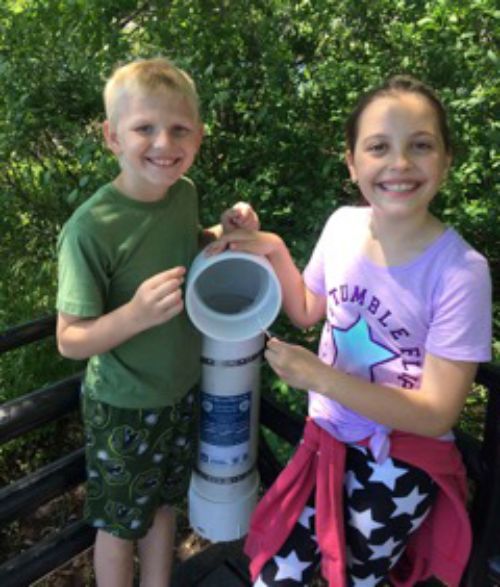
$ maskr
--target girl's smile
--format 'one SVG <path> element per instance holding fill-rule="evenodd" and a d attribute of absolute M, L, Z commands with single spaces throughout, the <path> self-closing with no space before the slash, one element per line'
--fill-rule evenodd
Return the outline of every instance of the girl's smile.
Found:
<path fill-rule="evenodd" d="M 357 182 L 363 195 L 376 211 L 391 215 L 426 214 L 428 206 L 436 194 L 449 166 L 450 158 L 446 151 L 435 112 L 428 100 L 421 95 L 409 93 L 399 93 L 378 98 L 368 105 L 360 117 L 358 135 L 353 154 L 348 152 L 347 161 L 352 180 Z"/>

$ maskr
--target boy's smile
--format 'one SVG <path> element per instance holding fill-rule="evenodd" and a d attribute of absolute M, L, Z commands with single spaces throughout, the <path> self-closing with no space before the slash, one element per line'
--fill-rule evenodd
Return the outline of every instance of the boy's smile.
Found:
<path fill-rule="evenodd" d="M 203 131 L 194 107 L 187 98 L 178 92 L 163 89 L 147 96 L 139 91 L 121 96 L 115 125 L 106 120 L 104 131 L 107 143 L 120 162 L 121 172 L 114 183 L 123 192 L 131 198 L 146 201 L 154 201 L 164 197 L 169 187 L 189 170 L 200 147 Z"/>

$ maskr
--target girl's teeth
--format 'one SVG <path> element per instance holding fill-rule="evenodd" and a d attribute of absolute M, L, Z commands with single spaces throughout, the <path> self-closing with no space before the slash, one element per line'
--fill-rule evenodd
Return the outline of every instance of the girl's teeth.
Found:
<path fill-rule="evenodd" d="M 414 188 L 416 184 L 410 183 L 402 183 L 398 184 L 382 184 L 383 188 L 384 189 L 390 191 L 401 192 L 408 191 Z"/>

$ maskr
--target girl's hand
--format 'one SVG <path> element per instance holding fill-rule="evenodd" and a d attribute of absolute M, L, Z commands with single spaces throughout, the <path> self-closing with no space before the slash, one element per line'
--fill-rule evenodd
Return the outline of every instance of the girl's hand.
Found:
<path fill-rule="evenodd" d="M 318 380 L 322 378 L 332 368 L 320 360 L 316 355 L 303 347 L 286 343 L 276 338 L 272 338 L 268 341 L 265 353 L 265 357 L 276 374 L 287 383 L 294 388 L 305 390 L 316 388 Z"/>
<path fill-rule="evenodd" d="M 221 216 L 221 222 L 224 234 L 229 233 L 239 228 L 249 230 L 259 230 L 260 224 L 258 216 L 250 204 L 243 202 L 238 202 L 231 208 L 225 211 Z"/>
<path fill-rule="evenodd" d="M 253 230 L 249 230 L 237 229 L 232 232 L 225 234 L 219 239 L 210 244 L 205 250 L 206 255 L 217 254 L 227 249 L 234 251 L 240 251 L 265 256 L 269 256 L 278 250 L 280 246 L 284 246 L 282 239 L 273 233 Z"/>

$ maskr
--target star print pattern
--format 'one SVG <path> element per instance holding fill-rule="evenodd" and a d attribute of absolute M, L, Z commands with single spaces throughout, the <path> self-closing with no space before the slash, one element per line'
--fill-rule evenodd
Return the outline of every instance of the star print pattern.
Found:
<path fill-rule="evenodd" d="M 400 498 L 394 498 L 394 502 L 396 506 L 396 508 L 392 515 L 392 517 L 402 514 L 407 514 L 414 515 L 415 510 L 422 501 L 426 499 L 427 495 L 424 493 L 420 494 L 417 486 L 407 496 Z"/>
<path fill-rule="evenodd" d="M 347 471 L 345 475 L 344 482 L 345 487 L 348 497 L 352 497 L 353 492 L 357 489 L 363 489 L 363 485 L 360 483 L 355 474 L 354 471 Z"/>
<path fill-rule="evenodd" d="M 331 333 L 334 350 L 334 360 L 333 364 L 344 372 L 359 376 L 370 381 L 375 381 L 375 370 L 377 366 L 393 360 L 399 356 L 381 343 L 376 341 L 369 326 L 364 318 L 360 317 L 346 329 L 332 326 Z"/>
<path fill-rule="evenodd" d="M 292 579 L 298 581 L 302 581 L 302 572 L 312 564 L 309 562 L 301 562 L 294 551 L 293 551 L 285 557 L 276 556 L 275 559 L 278 569 L 275 578 L 276 581 L 280 581 L 286 579 Z"/>
<path fill-rule="evenodd" d="M 352 508 L 348 508 L 349 512 L 349 519 L 348 523 L 355 527 L 368 539 L 370 538 L 372 531 L 378 528 L 382 528 L 384 524 L 381 524 L 375 521 L 372 516 L 372 510 L 373 509 L 369 508 L 360 512 Z"/>
<path fill-rule="evenodd" d="M 348 587 L 380 587 L 386 584 L 389 571 L 400 558 L 411 533 L 420 526 L 429 512 L 437 491 L 436 485 L 425 472 L 400 461 L 389 459 L 382 465 L 376 463 L 369 450 L 361 451 L 348 445 L 347 450 L 344 496 L 344 507 Z M 318 571 L 321 558 L 315 533 L 315 510 L 312 496 L 281 550 L 264 566 L 253 587 L 299 587 L 309 584 Z"/>
<path fill-rule="evenodd" d="M 363 579 L 354 579 L 353 584 L 352 582 L 352 587 L 376 587 L 381 579 L 376 576 L 377 575 L 371 575 Z"/>
<path fill-rule="evenodd" d="M 306 506 L 298 520 L 298 523 L 301 524 L 304 528 L 309 529 L 311 526 L 311 521 L 312 515 L 313 517 L 315 513 L 315 509 L 311 507 L 307 506 Z"/>
<path fill-rule="evenodd" d="M 394 490 L 397 479 L 406 473 L 407 469 L 394 467 L 392 459 L 387 459 L 383 464 L 371 463 L 368 465 L 373 471 L 369 479 L 370 482 L 380 482 L 387 486 L 389 490 Z"/>
<path fill-rule="evenodd" d="M 391 558 L 393 554 L 394 549 L 401 543 L 395 540 L 392 537 L 382 544 L 378 545 L 371 545 L 370 547 L 373 551 L 370 557 L 371 560 L 376 559 L 383 558 L 381 557 Z"/>

